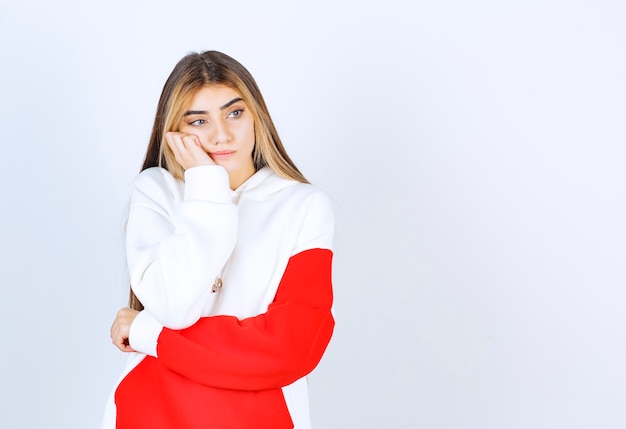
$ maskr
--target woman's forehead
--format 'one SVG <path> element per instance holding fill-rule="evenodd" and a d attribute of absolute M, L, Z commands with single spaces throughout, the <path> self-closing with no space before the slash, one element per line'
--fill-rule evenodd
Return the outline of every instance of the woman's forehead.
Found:
<path fill-rule="evenodd" d="M 199 108 L 203 108 L 206 110 L 210 110 L 217 109 L 222 110 L 232 104 L 233 100 L 240 101 L 244 101 L 243 97 L 236 89 L 226 85 L 218 85 L 212 84 L 210 85 L 206 85 L 196 90 L 191 96 L 188 103 L 188 108 L 194 109 Z"/>

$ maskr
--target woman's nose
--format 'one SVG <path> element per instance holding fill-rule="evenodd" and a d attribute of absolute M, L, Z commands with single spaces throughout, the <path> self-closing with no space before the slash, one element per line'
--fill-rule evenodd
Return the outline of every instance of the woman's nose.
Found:
<path fill-rule="evenodd" d="M 217 145 L 221 143 L 224 144 L 228 143 L 232 140 L 232 136 L 230 132 L 226 123 L 221 121 L 215 122 L 215 132 L 213 140 L 213 144 Z"/>

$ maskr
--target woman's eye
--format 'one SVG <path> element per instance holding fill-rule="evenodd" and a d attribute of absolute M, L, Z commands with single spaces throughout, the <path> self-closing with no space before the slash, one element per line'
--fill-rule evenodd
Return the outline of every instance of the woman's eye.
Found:
<path fill-rule="evenodd" d="M 243 113 L 243 109 L 238 109 L 229 113 L 229 117 L 237 118 L 238 117 Z"/>
<path fill-rule="evenodd" d="M 206 120 L 202 119 L 198 119 L 189 123 L 189 125 L 198 126 L 206 124 Z"/>

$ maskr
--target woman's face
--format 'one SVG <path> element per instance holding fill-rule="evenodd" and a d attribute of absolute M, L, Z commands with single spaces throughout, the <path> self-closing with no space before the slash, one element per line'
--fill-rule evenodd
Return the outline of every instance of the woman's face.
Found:
<path fill-rule="evenodd" d="M 252 114 L 238 92 L 231 87 L 220 85 L 212 85 L 203 87 L 195 93 L 189 106 L 185 112 L 179 128 L 180 132 L 197 135 L 203 148 L 215 163 L 225 168 L 228 172 L 231 184 L 240 185 L 255 172 L 252 155 L 255 142 L 254 121 Z"/>

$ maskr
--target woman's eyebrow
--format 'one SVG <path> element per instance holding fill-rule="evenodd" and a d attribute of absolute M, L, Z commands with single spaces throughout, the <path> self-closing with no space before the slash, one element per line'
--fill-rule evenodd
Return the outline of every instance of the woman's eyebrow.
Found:
<path fill-rule="evenodd" d="M 183 116 L 196 115 L 204 115 L 208 114 L 208 111 L 194 110 L 188 110 L 190 111 L 186 111 Z"/>
<path fill-rule="evenodd" d="M 222 106 L 221 105 L 220 110 L 223 110 L 229 107 L 233 104 L 239 101 L 240 101 L 244 100 L 240 97 L 236 97 L 228 102 Z"/>
<path fill-rule="evenodd" d="M 204 115 L 208 114 L 208 111 L 200 110 L 190 110 L 185 112 L 183 116 L 196 115 Z M 243 101 L 242 97 L 238 97 L 231 100 L 219 108 L 222 110 L 226 109 L 235 103 L 239 101 Z"/>

